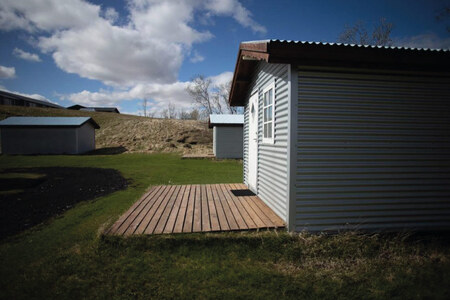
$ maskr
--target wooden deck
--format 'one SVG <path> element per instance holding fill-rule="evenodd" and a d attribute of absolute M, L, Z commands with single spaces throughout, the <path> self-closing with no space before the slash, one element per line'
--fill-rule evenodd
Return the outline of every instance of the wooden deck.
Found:
<path fill-rule="evenodd" d="M 145 234 L 180 233 L 229 231 L 280 228 L 286 227 L 283 220 L 279 217 L 261 200 L 249 191 L 244 184 L 214 184 L 212 185 L 180 185 L 154 186 L 138 201 L 109 229 L 108 234 L 120 235 Z"/>

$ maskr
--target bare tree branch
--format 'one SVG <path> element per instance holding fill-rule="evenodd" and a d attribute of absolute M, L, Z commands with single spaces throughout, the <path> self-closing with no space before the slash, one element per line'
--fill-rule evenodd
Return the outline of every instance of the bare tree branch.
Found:
<path fill-rule="evenodd" d="M 365 25 L 362 21 L 357 21 L 352 27 L 346 25 L 344 30 L 338 38 L 338 42 L 350 44 L 371 45 L 384 46 L 388 46 L 392 45 L 392 40 L 390 36 L 393 28 L 393 23 L 387 22 L 385 18 L 381 18 L 379 23 L 374 27 L 370 36 Z"/>
<path fill-rule="evenodd" d="M 199 107 L 201 111 L 200 115 L 206 115 L 205 118 L 211 114 L 221 114 L 228 113 L 235 114 L 240 113 L 242 109 L 240 109 L 237 107 L 232 107 L 228 101 L 231 85 L 231 81 L 226 83 L 215 86 L 211 86 L 211 80 L 207 79 L 203 75 L 199 75 L 194 78 L 186 89 L 195 104 Z"/>

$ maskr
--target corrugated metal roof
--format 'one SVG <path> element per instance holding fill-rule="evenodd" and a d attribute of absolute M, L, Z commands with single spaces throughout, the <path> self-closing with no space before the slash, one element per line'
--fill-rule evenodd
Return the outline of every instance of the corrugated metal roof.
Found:
<path fill-rule="evenodd" d="M 82 125 L 87 122 L 91 122 L 95 128 L 100 128 L 98 124 L 90 117 L 10 117 L 6 119 L 1 121 L 0 122 L 0 127 L 19 126 L 45 126 L 45 127 L 49 126 L 54 127 L 52 126 L 78 127 Z"/>
<path fill-rule="evenodd" d="M 422 48 L 407 47 L 395 46 L 385 46 L 369 45 L 351 44 L 341 43 L 319 42 L 303 41 L 287 40 L 271 39 L 266 40 L 262 40 L 248 41 L 242 42 L 242 44 L 265 43 L 277 43 L 296 44 L 313 45 L 336 46 L 344 47 L 359 48 L 369 48 L 376 49 L 374 48 L 385 49 L 410 50 L 415 51 L 427 51 L 446 52 L 450 51 L 450 49 L 444 49 Z"/>
<path fill-rule="evenodd" d="M 244 115 L 228 114 L 211 114 L 209 124 L 210 122 L 210 126 L 217 125 L 239 125 L 244 123 Z"/>
<path fill-rule="evenodd" d="M 18 99 L 30 102 L 39 104 L 50 107 L 57 108 L 65 108 L 61 106 L 47 101 L 39 100 L 32 98 L 9 92 L 1 90 L 0 91 L 0 95 L 2 95 L 6 97 L 14 99 Z"/>

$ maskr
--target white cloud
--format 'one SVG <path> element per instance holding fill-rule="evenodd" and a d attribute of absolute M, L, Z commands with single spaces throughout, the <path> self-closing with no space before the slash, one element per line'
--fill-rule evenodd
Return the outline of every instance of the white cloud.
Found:
<path fill-rule="evenodd" d="M 22 59 L 34 62 L 39 62 L 41 61 L 40 57 L 36 54 L 30 53 L 18 48 L 15 48 L 12 53 L 17 57 Z"/>
<path fill-rule="evenodd" d="M 15 69 L 14 67 L 10 67 L 2 66 L 0 64 L 0 79 L 5 79 L 14 78 L 15 76 Z"/>
<path fill-rule="evenodd" d="M 97 20 L 100 10 L 100 6 L 94 5 L 84 1 L 76 0 L 64 0 L 63 2 L 59 0 L 35 0 L 31 1 L 21 0 L 2 0 L 0 3 L 0 30 L 10 30 L 21 29 L 29 32 L 44 31 L 79 28 L 89 26 L 91 21 Z"/>
<path fill-rule="evenodd" d="M 176 83 L 164 84 L 139 84 L 129 89 L 108 91 L 104 90 L 101 90 L 97 92 L 84 91 L 77 93 L 64 96 L 62 98 L 78 104 L 89 106 L 116 106 L 123 101 L 138 99 L 147 99 L 153 101 L 153 107 L 158 108 L 164 108 L 169 102 L 173 104 L 178 108 L 188 108 L 192 107 L 192 100 L 185 90 L 189 83 L 190 82 L 174 82 Z M 232 77 L 233 72 L 225 72 L 218 75 L 210 77 L 212 85 L 219 85 L 230 81 Z"/>
<path fill-rule="evenodd" d="M 84 91 L 66 96 L 62 99 L 66 99 L 78 104 L 89 106 L 114 106 L 122 101 L 138 99 L 144 99 L 153 100 L 156 104 L 154 105 L 165 105 L 170 102 L 178 106 L 187 107 L 191 105 L 190 99 L 185 90 L 187 83 L 183 82 L 174 82 L 176 83 L 164 84 L 153 83 L 147 84 L 138 84 L 129 89 L 123 90 L 112 90 L 114 91 L 101 90 L 97 92 Z"/>
<path fill-rule="evenodd" d="M 176 81 L 177 75 L 183 59 L 182 45 L 170 43 L 144 35 L 134 29 L 114 26 L 104 19 L 98 19 L 95 25 L 78 30 L 69 30 L 58 32 L 49 37 L 41 37 L 37 45 L 44 51 L 52 54 L 54 60 L 58 67 L 69 73 L 74 73 L 86 78 L 103 81 L 106 85 L 129 86 L 145 82 L 166 83 Z"/>
<path fill-rule="evenodd" d="M 204 61 L 205 58 L 195 50 L 194 50 L 192 55 L 190 59 L 191 62 L 194 63 L 200 62 Z"/>
<path fill-rule="evenodd" d="M 218 86 L 223 85 L 228 83 L 232 80 L 233 76 L 233 72 L 224 72 L 218 75 L 209 77 L 209 78 L 211 81 L 211 85 L 214 86 Z"/>
<path fill-rule="evenodd" d="M 416 48 L 440 49 L 450 49 L 450 38 L 442 38 L 433 33 L 427 33 L 414 36 L 394 39 L 394 44 L 397 46 Z"/>
<path fill-rule="evenodd" d="M 156 39 L 183 44 L 189 46 L 196 42 L 200 42 L 211 39 L 212 35 L 209 31 L 200 32 L 194 29 L 191 24 L 194 20 L 194 11 L 199 8 L 195 1 L 175 0 L 163 0 L 157 1 L 151 0 L 145 1 L 138 0 L 134 1 L 130 1 L 130 17 L 133 27 L 145 36 L 150 36 Z"/>
<path fill-rule="evenodd" d="M 242 5 L 239 1 L 235 0 L 206 0 L 205 3 L 205 7 L 209 12 L 209 14 L 217 15 L 230 16 L 243 26 L 251 29 L 255 32 L 262 33 L 266 33 L 267 31 L 265 27 L 253 20 L 251 12 L 244 7 Z"/>
<path fill-rule="evenodd" d="M 104 12 L 103 14 L 105 19 L 109 21 L 112 25 L 113 24 L 118 20 L 119 16 L 118 12 L 113 8 L 112 7 L 108 7 Z"/>
<path fill-rule="evenodd" d="M 32 1 L 16 0 L 2 0 L 0 4 L 0 30 L 9 30 L 20 29 L 32 33 L 37 47 L 45 53 L 51 54 L 57 66 L 64 71 L 77 74 L 82 77 L 100 81 L 110 86 L 129 88 L 139 84 L 170 84 L 176 82 L 182 62 L 189 54 L 194 43 L 204 42 L 213 36 L 208 30 L 197 31 L 193 26 L 200 15 L 232 17 L 243 26 L 257 32 L 265 32 L 265 28 L 254 21 L 249 11 L 236 0 L 129 0 L 127 6 L 129 13 L 126 24 L 119 25 L 115 24 L 120 15 L 112 8 L 103 9 L 98 5 L 79 0 L 36 0 Z M 192 57 L 192 61 L 200 61 L 204 58 L 197 54 Z"/>

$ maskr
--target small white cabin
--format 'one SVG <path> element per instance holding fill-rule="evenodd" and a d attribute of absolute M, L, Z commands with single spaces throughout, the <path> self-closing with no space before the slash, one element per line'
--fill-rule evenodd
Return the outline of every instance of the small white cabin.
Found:
<path fill-rule="evenodd" d="M 213 150 L 215 158 L 224 159 L 242 159 L 243 153 L 243 129 L 244 117 L 243 115 L 229 114 L 211 114 L 209 121 L 209 127 L 213 129 Z"/>
<path fill-rule="evenodd" d="M 229 99 L 231 106 L 245 106 L 243 154 L 244 183 L 287 223 L 289 231 L 333 231 L 345 229 L 383 230 L 412 229 L 450 229 L 450 52 L 445 50 L 416 49 L 272 40 L 241 42 Z"/>

